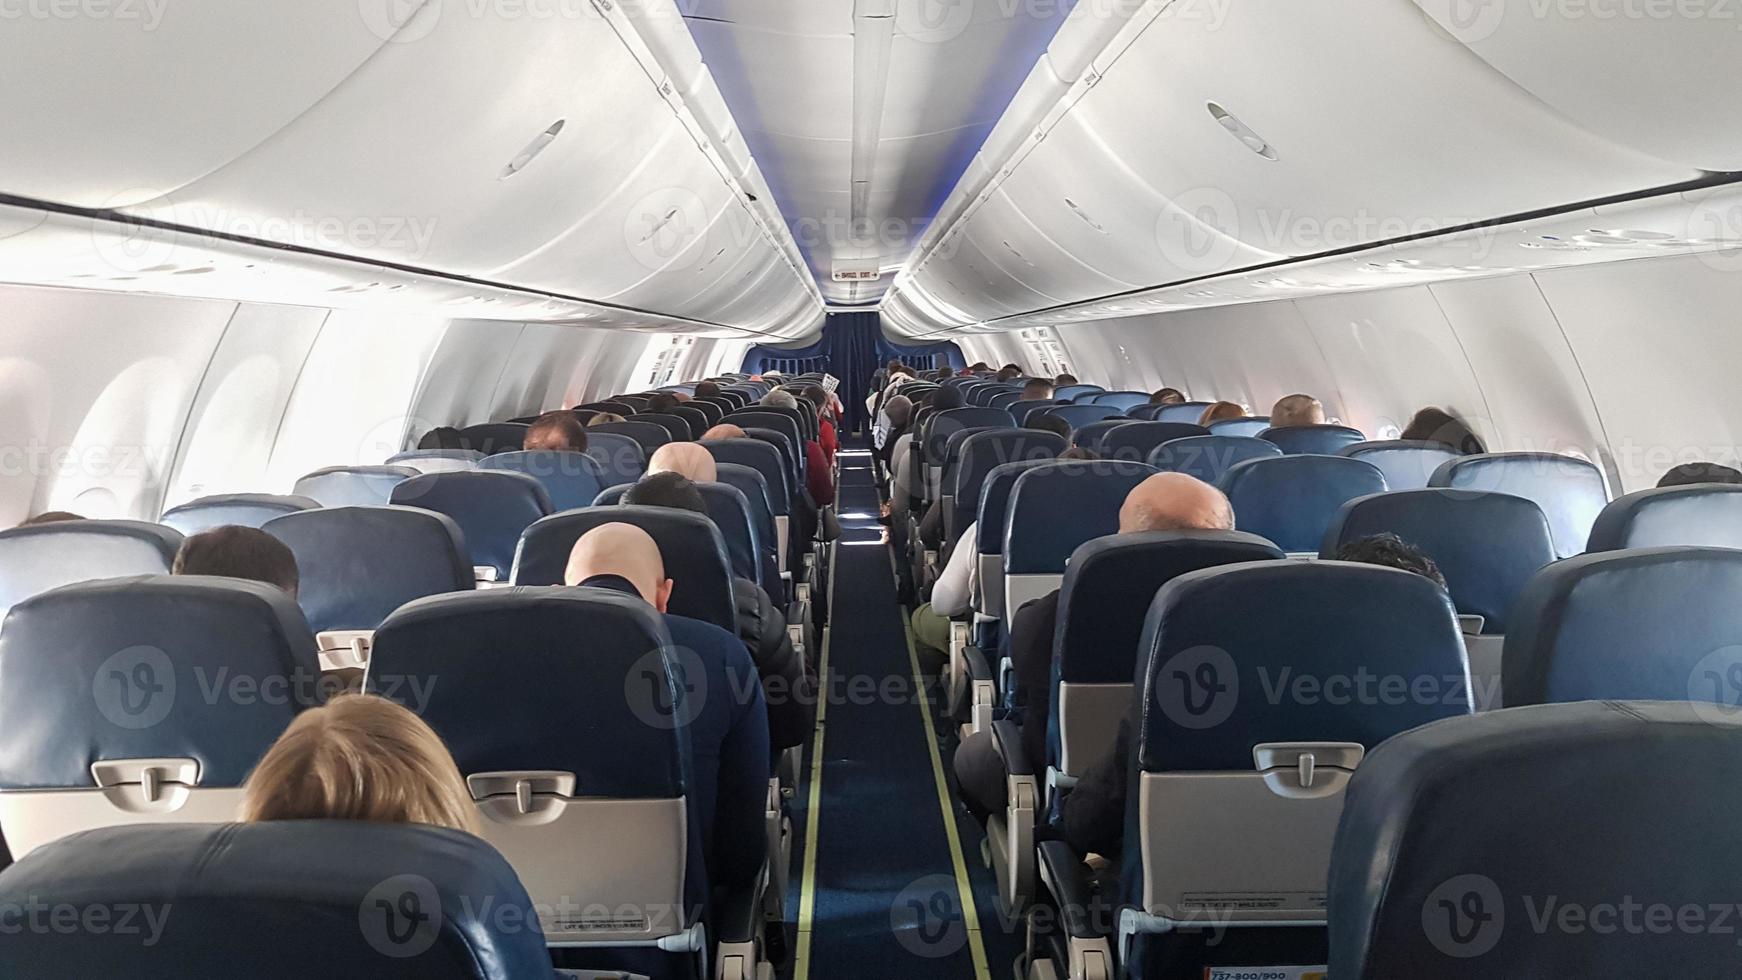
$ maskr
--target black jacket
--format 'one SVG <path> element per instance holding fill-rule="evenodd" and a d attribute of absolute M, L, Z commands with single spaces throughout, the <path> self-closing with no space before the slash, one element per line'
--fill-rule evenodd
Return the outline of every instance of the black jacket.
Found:
<path fill-rule="evenodd" d="M 813 732 L 816 699 L 815 684 L 803 659 L 793 647 L 787 632 L 785 617 L 763 589 L 747 579 L 734 578 L 733 583 L 738 635 L 748 648 L 760 676 L 767 706 L 770 747 L 776 752 L 802 744 Z"/>

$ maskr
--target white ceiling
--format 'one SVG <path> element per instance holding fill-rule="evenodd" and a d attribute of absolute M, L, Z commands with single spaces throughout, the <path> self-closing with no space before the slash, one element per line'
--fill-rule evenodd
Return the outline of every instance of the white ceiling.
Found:
<path fill-rule="evenodd" d="M 975 2 L 971 0 L 695 0 L 682 6 L 690 29 L 827 300 L 848 305 L 879 300 L 1075 2 Z M 844 283 L 832 279 L 836 262 L 871 261 L 885 274 L 877 281 Z M 866 181 L 858 215 L 854 212 L 854 178 Z M 855 175 L 855 129 L 863 145 Z M 877 70 L 886 50 L 887 74 Z"/>

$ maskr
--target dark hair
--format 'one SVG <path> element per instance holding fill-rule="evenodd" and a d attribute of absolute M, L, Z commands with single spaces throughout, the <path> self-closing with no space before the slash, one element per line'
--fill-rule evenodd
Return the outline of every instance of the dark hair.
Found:
<path fill-rule="evenodd" d="M 19 527 L 33 526 L 70 521 L 86 520 L 85 516 L 65 511 L 47 511 L 30 518 L 22 522 Z"/>
<path fill-rule="evenodd" d="M 973 373 L 988 372 L 992 370 L 986 362 L 982 361 L 977 361 L 967 369 Z"/>
<path fill-rule="evenodd" d="M 1058 459 L 1063 460 L 1085 460 L 1089 461 L 1100 460 L 1104 458 L 1101 453 L 1089 448 L 1078 446 L 1073 446 L 1061 453 Z"/>
<path fill-rule="evenodd" d="M 1667 488 L 1703 484 L 1742 484 L 1742 472 L 1734 468 L 1711 462 L 1700 461 L 1678 465 L 1667 472 L 1658 482 L 1657 488 Z"/>
<path fill-rule="evenodd" d="M 1051 398 L 1055 390 L 1053 382 L 1043 379 L 1033 379 L 1026 382 L 1022 390 L 1022 394 L 1025 399 L 1031 394 L 1045 392 L 1041 397 Z"/>
<path fill-rule="evenodd" d="M 646 476 L 629 488 L 622 498 L 624 504 L 643 506 L 662 507 L 689 511 L 704 515 L 708 514 L 705 501 L 699 489 L 692 481 L 678 473 L 667 471 Z"/>
<path fill-rule="evenodd" d="M 210 575 L 248 579 L 276 586 L 294 597 L 299 588 L 299 572 L 293 551 L 280 540 L 261 530 L 244 526 L 226 525 L 189 536 L 181 544 L 173 560 L 172 573 L 179 575 Z"/>
<path fill-rule="evenodd" d="M 948 380 L 955 376 L 954 371 L 947 366 L 935 370 L 934 375 L 934 379 L 939 381 Z"/>
<path fill-rule="evenodd" d="M 1166 404 L 1170 403 L 1170 399 L 1182 402 L 1186 400 L 1184 394 L 1177 389 L 1169 387 L 1165 387 L 1152 393 L 1149 399 L 1149 404 L 1154 405 Z"/>
<path fill-rule="evenodd" d="M 1483 442 L 1460 418 L 1445 410 L 1427 406 L 1416 413 L 1400 435 L 1399 439 L 1414 441 L 1436 441 L 1451 446 L 1461 453 L 1467 455 L 1481 454 L 1486 452 Z"/>
<path fill-rule="evenodd" d="M 962 392 L 954 387 L 938 388 L 931 398 L 930 404 L 935 411 L 944 411 L 964 407 L 965 403 L 965 398 Z"/>
<path fill-rule="evenodd" d="M 722 389 L 720 385 L 712 381 L 704 381 L 697 384 L 695 388 L 695 397 L 699 398 L 706 397 L 716 396 L 720 394 Z"/>
<path fill-rule="evenodd" d="M 1054 387 L 1080 384 L 1080 382 L 1075 376 L 1068 373 L 1061 373 L 1054 378 L 1053 383 Z"/>
<path fill-rule="evenodd" d="M 1055 433 L 1069 440 L 1072 433 L 1072 427 L 1061 417 L 1041 411 L 1036 411 L 1031 413 L 1025 421 L 1025 428 Z"/>
<path fill-rule="evenodd" d="M 568 410 L 555 410 L 541 415 L 529 425 L 523 436 L 522 447 L 527 450 L 584 452 L 588 446 L 586 428 L 575 413 Z"/>
<path fill-rule="evenodd" d="M 801 397 L 810 402 L 820 410 L 826 410 L 830 403 L 828 391 L 823 386 L 814 384 L 802 388 Z"/>
<path fill-rule="evenodd" d="M 647 412 L 657 414 L 668 414 L 681 403 L 675 395 L 665 392 L 659 392 L 649 397 Z"/>
<path fill-rule="evenodd" d="M 996 371 L 995 378 L 999 381 L 1006 381 L 1013 380 L 1022 376 L 1023 372 L 1021 368 L 1013 364 L 1008 364 Z"/>
<path fill-rule="evenodd" d="M 1433 581 L 1442 588 L 1446 588 L 1446 581 L 1435 562 L 1419 548 L 1390 533 L 1382 533 L 1355 540 L 1343 545 L 1336 553 L 1334 560 L 1370 564 L 1394 568 L 1420 575 Z"/>
<path fill-rule="evenodd" d="M 457 428 L 449 426 L 439 426 L 428 431 L 420 440 L 417 449 L 463 449 L 467 448 L 463 437 Z"/>

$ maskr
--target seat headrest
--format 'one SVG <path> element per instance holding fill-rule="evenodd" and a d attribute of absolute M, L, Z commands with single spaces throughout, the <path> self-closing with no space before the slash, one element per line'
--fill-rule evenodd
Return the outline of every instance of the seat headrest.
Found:
<path fill-rule="evenodd" d="M 1069 404 L 1056 406 L 1043 410 L 1043 414 L 1054 416 L 1062 419 L 1074 429 L 1096 422 L 1108 419 L 1124 417 L 1122 412 L 1109 406 L 1086 404 Z"/>
<path fill-rule="evenodd" d="M 1435 488 L 1397 491 L 1359 498 L 1346 503 L 1333 518 L 1320 551 L 1321 558 L 1333 558 L 1341 547 L 1365 537 L 1388 532 L 1421 549 L 1438 565 L 1459 612 L 1484 616 L 1484 633 L 1505 634 L 1512 607 L 1528 582 L 1541 569 L 1556 559 L 1547 519 L 1533 501 L 1505 494 Z"/>
<path fill-rule="evenodd" d="M 656 425 L 666 430 L 672 441 L 689 441 L 698 434 L 692 432 L 689 423 L 682 417 L 667 413 L 649 413 L 643 412 L 626 418 L 627 422 L 644 422 Z"/>
<path fill-rule="evenodd" d="M 386 465 L 406 466 L 424 473 L 474 469 L 486 456 L 480 451 L 469 449 L 418 449 L 395 454 L 385 461 Z"/>
<path fill-rule="evenodd" d="M 403 481 L 420 475 L 420 471 L 409 466 L 334 466 L 318 470 L 297 479 L 292 493 L 316 499 L 323 507 L 378 506 L 387 504 L 394 486 Z"/>
<path fill-rule="evenodd" d="M 1344 447 L 1336 454 L 1363 460 L 1379 467 L 1386 477 L 1388 486 L 1395 490 L 1409 490 L 1427 487 L 1434 472 L 1442 465 L 1463 455 L 1455 446 L 1435 441 L 1407 440 L 1362 441 Z"/>
<path fill-rule="evenodd" d="M 645 472 L 647 454 L 638 441 L 624 434 L 598 431 L 598 427 L 589 427 L 587 454 L 600 464 L 604 483 L 608 484 L 621 480 L 635 480 Z"/>
<path fill-rule="evenodd" d="M 1207 433 L 1215 435 L 1243 437 L 1256 437 L 1269 428 L 1269 418 L 1265 416 L 1250 416 L 1240 418 L 1224 419 L 1210 423 Z"/>
<path fill-rule="evenodd" d="M 1156 411 L 1150 416 L 1149 420 L 1156 421 L 1195 423 L 1213 403 L 1200 401 L 1191 401 L 1177 404 L 1158 406 Z"/>
<path fill-rule="evenodd" d="M 1464 456 L 1444 463 L 1430 478 L 1430 486 L 1495 491 L 1525 497 L 1536 502 L 1548 517 L 1559 557 L 1568 557 L 1582 552 L 1596 518 L 1609 500 L 1602 472 L 1593 464 L 1573 457 L 1549 453 L 1503 453 Z"/>
<path fill-rule="evenodd" d="M 716 456 L 716 467 L 719 481 L 737 488 L 744 495 L 752 509 L 771 516 L 775 513 L 768 479 L 758 470 L 751 466 L 721 461 Z"/>
<path fill-rule="evenodd" d="M 205 496 L 169 509 L 162 514 L 161 523 L 189 536 L 222 526 L 234 525 L 257 528 L 277 516 L 321 507 L 318 501 L 304 496 L 244 493 Z"/>
<path fill-rule="evenodd" d="M 1280 448 L 1265 440 L 1249 437 L 1218 435 L 1196 435 L 1168 439 L 1149 453 L 1147 462 L 1162 471 L 1183 473 L 1217 485 L 1233 467 L 1249 460 L 1279 457 L 1283 455 Z"/>
<path fill-rule="evenodd" d="M 1146 465 L 1119 461 L 1062 460 L 1049 462 L 1022 474 L 1016 480 L 1001 533 L 1004 538 L 1004 562 L 1006 574 L 1062 573 L 1072 552 L 1084 542 L 1118 531 L 1120 510 L 1129 491 L 1158 471 Z"/>
<path fill-rule="evenodd" d="M 550 496 L 538 480 L 521 472 L 479 470 L 467 472 L 428 474 L 406 480 L 392 489 L 391 504 L 418 507 L 448 515 L 460 526 L 469 549 L 471 565 L 495 567 L 501 580 L 508 575 L 521 533 L 534 522 L 552 512 Z"/>
<path fill-rule="evenodd" d="M 961 448 L 970 437 L 992 431 L 1004 431 L 1019 432 L 1024 431 L 1018 429 L 998 430 L 981 427 L 954 430 L 943 441 L 943 450 L 934 461 L 943 464 L 946 472 L 952 473 L 960 460 Z M 945 486 L 953 486 L 953 481 L 946 481 Z"/>
<path fill-rule="evenodd" d="M 1285 555 L 1266 539 L 1236 531 L 1191 530 L 1118 534 L 1095 539 L 1080 546 L 1071 556 L 1060 591 L 1054 647 L 1062 681 L 1076 683 L 1131 683 L 1146 614 L 1158 590 L 1174 577 L 1190 571 L 1240 562 L 1279 560 Z"/>
<path fill-rule="evenodd" d="M 1148 404 L 1150 394 L 1146 392 L 1126 391 L 1099 392 L 1094 396 L 1093 404 L 1109 406 L 1124 412 Z"/>
<path fill-rule="evenodd" d="M 462 530 L 449 516 L 418 507 L 334 507 L 287 515 L 268 522 L 262 529 L 285 543 L 295 556 L 299 571 L 298 600 L 313 630 L 372 630 L 395 609 L 412 600 L 435 594 L 474 589 L 475 577 Z"/>
<path fill-rule="evenodd" d="M 604 469 L 593 456 L 583 452 L 549 451 L 518 451 L 491 456 L 479 465 L 479 469 L 520 473 L 538 480 L 547 493 L 553 512 L 589 505 L 606 484 Z"/>
<path fill-rule="evenodd" d="M 504 980 L 551 975 L 548 952 L 531 901 L 514 871 L 493 847 L 468 833 L 430 826 L 366 822 L 298 820 L 244 824 L 159 824 L 116 827 L 74 834 L 42 846 L 0 876 L 0 905 L 78 910 L 77 922 L 105 924 L 69 935 L 53 929 L 21 929 L 0 946 L 0 974 L 19 980 L 80 976 L 250 977 L 259 980 L 302 980 L 315 976 L 347 980 Z"/>
<path fill-rule="evenodd" d="M 595 588 L 511 588 L 427 598 L 396 610 L 375 634 L 365 690 L 397 700 L 416 711 L 443 738 L 463 774 L 548 769 L 576 774 L 576 795 L 627 798 L 673 798 L 683 793 L 682 746 L 688 734 L 683 712 L 673 713 L 675 651 L 661 616 L 641 598 Z"/>
<path fill-rule="evenodd" d="M 1055 397 L 1061 401 L 1068 401 L 1082 394 L 1101 394 L 1104 390 L 1101 386 L 1086 384 L 1074 384 L 1057 387 L 1054 392 Z"/>
<path fill-rule="evenodd" d="M 1742 862 L 1734 848 L 1698 846 L 1726 834 L 1742 807 L 1742 787 L 1727 775 L 1742 769 L 1742 728 L 1733 712 L 1693 704 L 1595 702 L 1507 710 L 1433 724 L 1396 736 L 1364 759 L 1348 787 L 1328 881 L 1329 975 L 1347 980 L 1449 980 L 1473 977 L 1719 977 L 1736 972 L 1735 883 L 1742 874 Z"/>
<path fill-rule="evenodd" d="M 1153 451 L 1163 444 L 1174 440 L 1207 435 L 1209 430 L 1191 423 L 1130 421 L 1125 424 L 1117 425 L 1101 439 L 1100 450 L 1108 458 L 1145 462 Z"/>
<path fill-rule="evenodd" d="M 1366 435 L 1358 429 L 1339 425 L 1304 425 L 1299 426 L 1274 427 L 1263 430 L 1257 437 L 1274 443 L 1287 455 L 1302 454 L 1335 455 L 1343 448 L 1366 441 Z"/>
<path fill-rule="evenodd" d="M 1053 460 L 1066 449 L 1065 439 L 1057 433 L 1022 429 L 992 429 L 973 432 L 964 438 L 957 453 L 955 471 L 955 494 L 960 506 L 976 507 L 987 478 L 997 467 L 1012 462 Z"/>
<path fill-rule="evenodd" d="M 593 441 L 592 436 L 596 433 L 621 435 L 632 439 L 641 449 L 644 454 L 649 456 L 660 447 L 672 441 L 669 431 L 663 427 L 649 422 L 636 422 L 625 421 L 588 426 L 589 446 Z"/>
<path fill-rule="evenodd" d="M 129 520 L 76 520 L 24 526 L 0 531 L 0 617 L 13 605 L 28 597 L 68 584 L 106 577 L 168 573 L 183 539 L 181 532 L 163 525 Z"/>
<path fill-rule="evenodd" d="M 1532 579 L 1515 605 L 1502 659 L 1505 705 L 1604 699 L 1737 701 L 1742 695 L 1742 644 L 1742 611 L 1733 600 L 1742 586 L 1742 550 L 1672 547 L 1584 555 L 1548 566 Z"/>
<path fill-rule="evenodd" d="M 1074 445 L 1099 452 L 1104 447 L 1104 441 L 1113 430 L 1124 425 L 1133 424 L 1140 424 L 1122 415 L 1116 417 L 1091 423 L 1076 428 L 1072 434 L 1072 441 Z M 1141 462 L 1141 457 L 1131 456 L 1131 460 Z"/>
<path fill-rule="evenodd" d="M 1008 411 L 986 407 L 967 407 L 943 411 L 930 416 L 924 428 L 925 441 L 924 452 L 927 458 L 935 463 L 941 463 L 946 459 L 947 443 L 953 435 L 964 430 L 975 429 L 1009 429 L 1017 427 L 1014 416 Z"/>
<path fill-rule="evenodd" d="M 752 438 L 705 441 L 701 443 L 720 464 L 734 463 L 755 469 L 763 477 L 768 489 L 768 499 L 776 515 L 788 514 L 791 496 L 787 486 L 785 465 L 779 449 L 769 443 Z"/>
<path fill-rule="evenodd" d="M 1274 742 L 1329 741 L 1358 743 L 1370 749 L 1392 735 L 1437 719 L 1470 713 L 1468 665 L 1456 615 L 1447 594 L 1425 577 L 1386 567 L 1335 562 L 1272 561 L 1237 564 L 1182 574 L 1160 589 L 1144 626 L 1139 682 L 1145 692 L 1139 762 L 1144 771 L 1252 771 L 1254 746 Z"/>
<path fill-rule="evenodd" d="M 529 425 L 524 423 L 496 422 L 469 426 L 458 430 L 466 447 L 489 455 L 504 452 L 518 451 L 523 448 L 524 441 Z"/>
<path fill-rule="evenodd" d="M 512 582 L 519 586 L 562 585 L 571 550 L 578 539 L 593 528 L 611 523 L 628 523 L 646 531 L 659 546 L 666 574 L 675 584 L 669 607 L 671 613 L 708 622 L 736 633 L 736 618 L 727 548 L 720 530 L 708 516 L 663 507 L 619 506 L 590 508 L 549 516 L 528 527 L 522 536 L 515 559 Z"/>
<path fill-rule="evenodd" d="M 985 475 L 975 516 L 979 526 L 985 531 L 976 530 L 978 552 L 983 555 L 1002 555 L 1004 544 L 1004 534 L 1010 498 L 1018 478 L 1027 471 L 1057 462 L 1053 457 L 1004 463 L 995 466 Z"/>
<path fill-rule="evenodd" d="M 156 575 L 91 581 L 62 587 L 16 604 L 0 630 L 0 717 L 6 718 L 6 737 L 0 740 L 0 789 L 91 787 L 93 761 L 189 757 L 199 763 L 199 786 L 236 787 L 299 710 L 318 701 L 322 693 L 317 650 L 312 633 L 291 596 L 274 586 L 232 578 Z"/>
<path fill-rule="evenodd" d="M 1317 553 L 1336 514 L 1348 500 L 1388 490 L 1382 473 L 1372 464 L 1344 457 L 1321 455 L 1288 455 L 1276 458 L 1260 458 L 1237 464 L 1224 475 L 1220 485 L 1234 506 L 1237 526 L 1270 539 L 1289 553 Z"/>
<path fill-rule="evenodd" d="M 1586 551 L 1594 552 L 1679 545 L 1742 548 L 1742 486 L 1721 484 L 1699 484 L 1668 488 L 1650 489 L 1622 496 L 1604 507 L 1593 524 Z"/>

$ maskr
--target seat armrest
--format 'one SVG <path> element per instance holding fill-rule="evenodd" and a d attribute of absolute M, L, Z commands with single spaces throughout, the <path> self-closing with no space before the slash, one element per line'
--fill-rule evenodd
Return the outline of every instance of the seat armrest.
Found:
<path fill-rule="evenodd" d="M 991 727 L 998 698 L 994 675 L 982 652 L 974 646 L 967 646 L 962 649 L 962 657 L 968 673 L 968 704 L 969 718 L 967 729 L 970 734 L 987 730 Z"/>
<path fill-rule="evenodd" d="M 1107 935 L 1094 929 L 1093 915 L 1091 911 L 1091 890 L 1086 867 L 1068 843 L 1057 840 L 1041 841 L 1038 846 L 1041 877 L 1054 897 L 1060 912 L 1061 921 L 1069 938 L 1081 940 L 1104 939 Z"/>
<path fill-rule="evenodd" d="M 725 887 L 715 890 L 714 910 L 718 941 L 721 945 L 753 943 L 760 938 L 762 920 L 761 897 L 761 881 L 735 887 Z"/>
<path fill-rule="evenodd" d="M 993 722 L 990 728 L 994 746 L 1004 763 L 1006 773 L 1010 776 L 1034 777 L 1035 771 L 1023 747 L 1020 728 L 1015 722 L 1005 719 Z"/>

